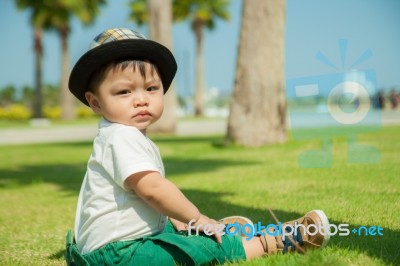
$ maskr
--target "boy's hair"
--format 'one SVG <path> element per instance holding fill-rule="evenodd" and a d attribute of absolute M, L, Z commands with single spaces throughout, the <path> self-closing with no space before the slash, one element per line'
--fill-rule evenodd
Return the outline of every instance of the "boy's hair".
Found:
<path fill-rule="evenodd" d="M 154 71 L 158 71 L 157 70 L 156 66 L 150 62 L 146 60 L 124 59 L 119 59 L 110 62 L 110 63 L 104 65 L 98 69 L 93 73 L 89 79 L 88 86 L 88 91 L 96 93 L 101 83 L 104 81 L 107 71 L 111 69 L 113 71 L 121 70 L 122 71 L 129 67 L 131 67 L 134 72 L 137 68 L 144 79 L 146 78 L 146 68 L 145 63 L 149 63 L 150 67 L 151 74 L 153 77 Z"/>
<path fill-rule="evenodd" d="M 68 85 L 71 92 L 83 103 L 89 106 L 85 94 L 90 88 L 95 90 L 105 73 L 103 66 L 122 58 L 134 59 L 138 61 L 142 61 L 149 60 L 156 68 L 163 86 L 164 93 L 167 91 L 177 71 L 177 65 L 174 56 L 168 48 L 157 42 L 147 39 L 141 34 L 132 30 L 124 28 L 115 28 L 104 31 L 95 37 L 88 51 L 80 57 L 71 72 Z M 97 72 L 100 74 L 93 74 Z"/>

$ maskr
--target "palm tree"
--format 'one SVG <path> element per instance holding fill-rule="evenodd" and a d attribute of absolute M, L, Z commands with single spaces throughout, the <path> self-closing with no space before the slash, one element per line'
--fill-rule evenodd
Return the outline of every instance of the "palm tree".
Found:
<path fill-rule="evenodd" d="M 284 87 L 284 43 L 285 21 L 285 0 L 278 0 L 274 1 L 243 1 L 242 20 L 234 89 L 231 104 L 226 137 L 226 141 L 248 146 L 257 146 L 275 143 L 283 142 L 287 139 L 286 118 L 287 106 Z"/>
<path fill-rule="evenodd" d="M 18 5 L 24 9 L 29 7 L 32 11 L 32 22 L 35 27 L 46 30 L 56 30 L 59 34 L 61 42 L 61 51 L 62 55 L 61 64 L 61 82 L 60 99 L 63 119 L 72 119 L 74 116 L 74 98 L 68 89 L 69 67 L 69 58 L 68 39 L 70 31 L 69 21 L 72 15 L 77 16 L 79 20 L 85 24 L 89 24 L 93 22 L 96 15 L 99 11 L 99 5 L 104 4 L 106 0 L 88 0 L 84 1 L 64 0 L 43 1 L 31 0 L 16 0 Z"/>
<path fill-rule="evenodd" d="M 16 89 L 14 86 L 10 85 L 7 86 L 2 88 L 0 88 L 0 107 L 2 106 L 6 106 L 10 105 L 16 101 Z"/>
<path fill-rule="evenodd" d="M 229 20 L 230 16 L 227 10 L 230 0 L 173 0 L 173 17 L 175 21 L 181 21 L 189 18 L 191 21 L 191 27 L 195 35 L 196 41 L 196 72 L 195 103 L 195 116 L 201 116 L 204 112 L 203 108 L 204 80 L 204 66 L 203 43 L 204 36 L 203 29 L 206 28 L 211 30 L 215 28 L 216 19 Z"/>
<path fill-rule="evenodd" d="M 32 9 L 31 18 L 31 22 L 34 29 L 34 43 L 35 65 L 35 70 L 34 79 L 35 79 L 33 108 L 33 118 L 42 118 L 42 111 L 43 102 L 42 95 L 42 64 L 43 52 L 42 37 L 43 17 L 46 10 L 42 9 L 43 5 L 40 1 L 20 0 L 16 0 L 17 7 L 22 10 L 28 8 Z"/>
<path fill-rule="evenodd" d="M 160 43 L 172 50 L 172 21 L 171 0 L 137 0 L 131 2 L 131 14 L 130 18 L 138 24 L 141 25 L 148 21 L 149 27 L 149 38 Z M 177 100 L 176 94 L 173 84 L 171 86 L 166 94 L 164 99 L 165 107 L 162 118 L 150 128 L 150 132 L 169 133 L 175 133 L 177 120 L 176 112 Z"/>
<path fill-rule="evenodd" d="M 74 15 L 82 22 L 86 25 L 91 24 L 94 20 L 99 11 L 99 6 L 105 3 L 106 0 L 87 0 L 83 1 L 63 0 L 53 1 L 53 10 L 55 15 L 51 20 L 48 28 L 56 30 L 59 34 L 61 42 L 61 51 L 62 55 L 61 66 L 61 80 L 60 101 L 62 113 L 61 114 L 62 119 L 71 119 L 75 117 L 74 110 L 74 98 L 68 89 L 68 81 L 70 72 L 69 61 L 69 54 L 68 39 L 70 32 L 70 27 L 69 25 L 71 16 Z"/>
<path fill-rule="evenodd" d="M 171 50 L 172 50 L 173 41 L 172 40 L 172 7 L 171 0 L 148 0 L 147 4 L 149 12 L 149 34 L 151 39 L 155 41 L 159 42 L 163 44 Z M 166 94 L 164 99 L 166 108 L 164 110 L 162 118 L 149 130 L 153 131 L 167 133 L 175 133 L 177 120 L 176 113 L 177 99 L 175 89 L 173 85 L 172 85 Z"/>

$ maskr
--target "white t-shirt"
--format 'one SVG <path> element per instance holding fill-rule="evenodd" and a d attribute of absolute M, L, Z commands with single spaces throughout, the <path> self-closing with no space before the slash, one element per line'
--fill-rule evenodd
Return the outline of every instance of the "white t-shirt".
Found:
<path fill-rule="evenodd" d="M 87 171 L 79 195 L 75 221 L 75 237 L 79 251 L 84 254 L 99 248 L 110 242 L 131 240 L 161 232 L 165 228 L 166 217 L 158 212 L 147 204 L 133 191 L 124 185 L 125 179 L 135 173 L 146 171 L 158 171 L 164 177 L 164 169 L 159 151 L 153 142 L 141 133 L 137 128 L 109 122 L 103 119 L 99 124 L 99 131 L 94 141 L 92 154 L 88 162 Z"/>

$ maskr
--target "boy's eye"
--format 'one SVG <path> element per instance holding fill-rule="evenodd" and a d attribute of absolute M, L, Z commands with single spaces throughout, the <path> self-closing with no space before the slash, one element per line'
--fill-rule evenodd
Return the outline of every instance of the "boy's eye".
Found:
<path fill-rule="evenodd" d="M 117 92 L 118 95 L 122 95 L 130 93 L 130 91 L 126 89 L 125 90 L 121 90 Z"/>
<path fill-rule="evenodd" d="M 158 87 L 152 86 L 150 87 L 149 87 L 145 90 L 150 91 L 155 91 L 159 89 Z"/>

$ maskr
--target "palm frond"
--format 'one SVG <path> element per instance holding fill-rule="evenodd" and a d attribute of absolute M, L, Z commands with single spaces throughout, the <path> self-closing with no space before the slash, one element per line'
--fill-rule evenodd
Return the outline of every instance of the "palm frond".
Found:
<path fill-rule="evenodd" d="M 145 0 L 131 0 L 129 3 L 130 9 L 131 11 L 129 17 L 130 19 L 139 25 L 144 25 L 142 24 L 147 23 L 148 19 L 147 1 Z"/>

